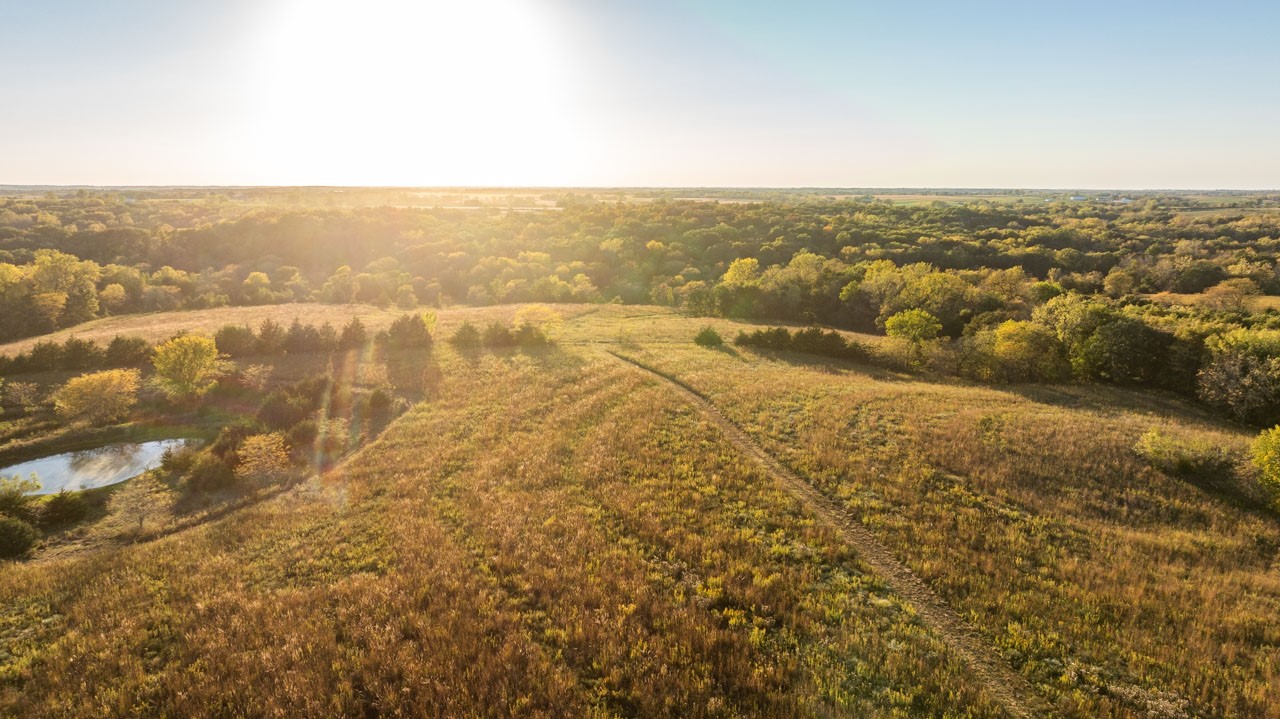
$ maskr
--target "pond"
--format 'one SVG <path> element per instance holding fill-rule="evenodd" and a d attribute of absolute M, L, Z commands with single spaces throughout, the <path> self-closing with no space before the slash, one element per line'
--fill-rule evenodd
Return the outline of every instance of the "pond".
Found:
<path fill-rule="evenodd" d="M 53 494 L 62 490 L 79 491 L 111 485 L 133 478 L 159 465 L 165 450 L 197 445 L 201 440 L 187 439 L 167 439 L 138 443 L 119 443 L 92 449 L 53 455 L 0 469 L 0 477 L 29 479 L 34 473 L 41 488 L 27 493 L 34 495 Z"/>

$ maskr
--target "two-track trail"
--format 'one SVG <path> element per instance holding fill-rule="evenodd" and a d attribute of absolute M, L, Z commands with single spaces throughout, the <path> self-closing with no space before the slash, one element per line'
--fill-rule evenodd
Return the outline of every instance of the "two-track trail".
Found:
<path fill-rule="evenodd" d="M 1027 718 L 1050 716 L 1052 712 L 1030 683 L 984 642 L 960 616 L 845 509 L 817 490 L 808 482 L 783 466 L 726 417 L 712 403 L 683 383 L 633 359 L 607 351 L 608 355 L 657 379 L 669 386 L 723 431 L 732 444 L 763 467 L 766 473 L 785 488 L 815 515 L 832 526 L 870 568 L 891 588 L 914 607 L 922 622 L 938 633 L 953 651 L 967 663 L 974 674 L 1012 716 Z"/>

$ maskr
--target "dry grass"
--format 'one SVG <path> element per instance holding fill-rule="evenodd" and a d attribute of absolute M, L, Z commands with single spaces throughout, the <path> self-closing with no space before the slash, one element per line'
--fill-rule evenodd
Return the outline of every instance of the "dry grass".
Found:
<path fill-rule="evenodd" d="M 831 529 L 814 523 L 793 500 L 743 461 L 717 432 L 660 387 L 616 366 L 553 350 L 543 356 L 448 358 L 440 400 L 423 404 L 392 426 L 380 440 L 326 479 L 216 522 L 107 555 L 9 566 L 0 575 L 0 711 L 45 716 L 181 715 L 398 716 L 906 716 L 997 717 L 1002 713 L 942 644 L 842 546 Z"/>
<path fill-rule="evenodd" d="M 1167 432 L 1242 452 L 1250 435 L 1214 424 L 1175 400 L 1120 391 L 1085 388 L 1031 388 L 1024 392 L 920 382 L 835 362 L 798 362 L 703 350 L 690 345 L 658 348 L 635 345 L 628 352 L 698 389 L 785 463 L 865 519 L 870 528 L 967 617 L 1068 716 L 1280 716 L 1280 673 L 1276 662 L 1280 631 L 1272 620 L 1280 610 L 1276 518 L 1150 468 L 1133 452 L 1134 441 L 1155 424 Z"/>
<path fill-rule="evenodd" d="M 336 305 L 313 303 L 292 303 L 278 305 L 249 306 L 166 312 L 102 318 L 40 337 L 24 339 L 0 345 L 0 354 L 13 355 L 27 350 L 38 341 L 52 340 L 60 343 L 73 336 L 94 341 L 104 345 L 117 335 L 142 337 L 152 342 L 162 341 L 183 330 L 211 334 L 226 324 L 246 324 L 255 327 L 267 318 L 287 326 L 296 317 L 304 323 L 318 325 L 328 321 L 338 328 L 356 316 L 371 329 L 382 329 L 404 312 L 393 308 L 380 308 L 368 305 Z"/>
<path fill-rule="evenodd" d="M 1193 293 L 1182 293 L 1162 292 L 1144 296 L 1152 301 L 1167 305 L 1198 306 L 1204 303 L 1205 295 Z M 1246 309 L 1252 312 L 1260 312 L 1275 309 L 1280 309 L 1280 296 L 1261 295 L 1246 299 Z"/>
<path fill-rule="evenodd" d="M 325 478 L 195 527 L 118 550 L 0 567 L 0 713 L 24 716 L 351 716 L 1002 716 L 1001 711 L 946 646 L 825 527 L 761 474 L 716 430 L 662 385 L 597 357 L 603 344 L 679 378 L 699 391 L 783 463 L 855 514 L 1068 717 L 1280 717 L 1280 542 L 1276 517 L 1150 468 L 1132 448 L 1148 428 L 1241 451 L 1249 435 L 1212 422 L 1178 400 L 1158 395 L 1079 387 L 996 389 L 932 382 L 835 361 L 694 346 L 691 336 L 707 323 L 731 337 L 742 324 L 680 317 L 659 307 L 561 307 L 560 349 L 534 355 L 436 352 L 444 374 L 437 394 L 394 423 L 379 440 Z M 441 311 L 439 337 L 465 320 L 511 319 L 519 307 Z"/>

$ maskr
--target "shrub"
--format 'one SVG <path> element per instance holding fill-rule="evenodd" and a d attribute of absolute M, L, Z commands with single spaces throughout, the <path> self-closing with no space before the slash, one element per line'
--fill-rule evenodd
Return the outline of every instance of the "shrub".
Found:
<path fill-rule="evenodd" d="M 1280 426 L 1262 431 L 1253 442 L 1251 448 L 1251 458 L 1253 465 L 1258 471 L 1259 481 L 1273 496 L 1280 496 Z"/>
<path fill-rule="evenodd" d="M 534 324 L 526 323 L 521 323 L 516 328 L 513 334 L 516 343 L 523 348 L 543 347 L 549 345 L 549 340 L 540 328 Z"/>
<path fill-rule="evenodd" d="M 846 340 L 840 333 L 830 330 L 823 330 L 815 326 L 794 332 L 791 338 L 791 350 L 799 352 L 848 359 L 859 359 L 864 355 L 860 346 L 853 342 Z"/>
<path fill-rule="evenodd" d="M 493 321 L 486 326 L 482 334 L 482 342 L 484 346 L 491 348 L 511 347 L 515 345 L 516 341 L 514 336 L 508 327 L 497 321 Z"/>
<path fill-rule="evenodd" d="M 64 526 L 80 522 L 88 515 L 88 505 L 81 495 L 63 490 L 49 497 L 42 507 L 40 515 L 40 522 L 43 527 L 48 528 Z"/>
<path fill-rule="evenodd" d="M 313 449 L 320 432 L 318 422 L 314 419 L 306 419 L 290 428 L 287 435 L 288 442 L 296 451 L 301 452 Z"/>
<path fill-rule="evenodd" d="M 216 384 L 215 378 L 219 370 L 217 346 L 212 338 L 195 335 L 183 335 L 172 339 L 156 347 L 152 363 L 156 370 L 156 380 L 164 392 L 172 398 L 200 397 Z"/>
<path fill-rule="evenodd" d="M 94 425 L 105 424 L 125 418 L 136 402 L 140 379 L 138 369 L 114 369 L 87 374 L 71 379 L 54 394 L 54 405 L 59 416 L 68 420 L 82 420 Z"/>
<path fill-rule="evenodd" d="M 13 517 L 0 517 L 0 558 L 11 559 L 26 555 L 35 544 L 39 536 L 35 528 L 27 522 Z"/>
<path fill-rule="evenodd" d="M 481 342 L 480 332 L 473 324 L 468 321 L 464 321 L 455 331 L 449 340 L 451 344 L 461 349 L 473 348 L 479 346 Z"/>
<path fill-rule="evenodd" d="M 852 360 L 865 358 L 866 353 L 859 344 L 847 340 L 838 332 L 816 328 L 809 328 L 792 333 L 785 328 L 777 327 L 761 330 L 756 330 L 750 333 L 740 332 L 734 340 L 734 345 L 756 347 L 766 349 L 798 352 Z"/>
<path fill-rule="evenodd" d="M 118 335 L 111 340 L 105 351 L 105 363 L 112 367 L 126 367 L 139 366 L 150 360 L 151 346 L 144 338 L 120 336 Z"/>
<path fill-rule="evenodd" d="M 257 336 L 257 352 L 266 355 L 277 355 L 283 353 L 286 339 L 286 330 L 278 323 L 270 319 L 266 319 L 260 324 Z"/>
<path fill-rule="evenodd" d="M 430 348 L 432 344 L 432 337 L 426 320 L 422 314 L 405 314 L 393 321 L 386 331 L 386 344 L 389 349 L 421 349 Z"/>
<path fill-rule="evenodd" d="M 0 516 L 6 516 L 27 521 L 35 521 L 35 512 L 32 507 L 32 496 L 25 493 L 39 488 L 39 484 L 32 479 L 14 478 L 2 478 L 0 482 Z"/>
<path fill-rule="evenodd" d="M 9 382 L 4 387 L 6 402 L 19 408 L 24 412 L 29 414 L 37 409 L 40 403 L 39 396 L 39 388 L 36 383 L 28 382 Z"/>
<path fill-rule="evenodd" d="M 713 328 L 708 326 L 703 328 L 695 335 L 694 340 L 695 344 L 705 347 L 718 347 L 723 345 L 723 337 Z"/>
<path fill-rule="evenodd" d="M 240 357 L 254 354 L 258 348 L 258 338 L 253 329 L 245 325 L 236 325 L 228 324 L 219 329 L 213 337 L 218 351 L 231 357 Z"/>
<path fill-rule="evenodd" d="M 370 416 L 377 418 L 386 417 L 391 411 L 393 404 L 393 397 L 389 392 L 382 388 L 376 388 L 368 395 L 367 402 L 367 409 Z"/>
<path fill-rule="evenodd" d="M 299 319 L 295 318 L 286 333 L 285 338 L 285 349 L 288 354 L 302 354 L 323 351 L 324 343 L 320 332 L 315 326 L 302 324 Z"/>
<path fill-rule="evenodd" d="M 239 463 L 235 470 L 235 477 L 266 483 L 274 483 L 287 477 L 290 472 L 291 466 L 288 449 L 283 435 L 277 431 L 272 433 L 255 435 L 245 438 L 239 450 Z"/>
<path fill-rule="evenodd" d="M 31 369 L 42 370 L 61 367 L 63 346 L 45 339 L 34 344 L 27 354 Z"/>
<path fill-rule="evenodd" d="M 61 368 L 69 370 L 84 370 L 102 366 L 105 359 L 104 352 L 91 340 L 87 340 L 71 337 L 63 345 L 60 364 Z"/>
<path fill-rule="evenodd" d="M 223 427 L 208 448 L 210 453 L 218 457 L 234 460 L 235 454 L 245 438 L 260 432 L 260 427 L 257 423 L 250 420 L 242 420 Z"/>
<path fill-rule="evenodd" d="M 1173 438 L 1157 429 L 1151 429 L 1142 436 L 1135 445 L 1135 450 L 1153 466 L 1172 475 L 1193 479 L 1217 482 L 1231 471 L 1232 460 L 1225 450 L 1208 442 Z"/>
<path fill-rule="evenodd" d="M 346 350 L 355 350 L 363 348 L 368 340 L 368 335 L 364 324 L 357 318 L 353 317 L 343 328 L 338 339 L 338 348 Z"/>
<path fill-rule="evenodd" d="M 184 446 L 176 448 L 172 447 L 166 448 L 161 458 L 160 467 L 165 473 L 176 476 L 180 476 L 188 472 L 197 460 L 199 452 L 191 447 Z"/>
<path fill-rule="evenodd" d="M 201 452 L 183 481 L 184 488 L 188 491 L 201 493 L 220 490 L 232 486 L 235 482 L 236 477 L 232 468 L 226 459 L 210 452 Z"/>

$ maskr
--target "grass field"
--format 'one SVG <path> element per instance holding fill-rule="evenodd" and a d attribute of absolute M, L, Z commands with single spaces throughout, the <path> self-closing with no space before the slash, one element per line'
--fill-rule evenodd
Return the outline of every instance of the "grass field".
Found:
<path fill-rule="evenodd" d="M 688 385 L 794 475 L 851 516 L 974 629 L 976 639 L 1027 681 L 1051 714 L 1069 717 L 1280 717 L 1280 525 L 1273 516 L 1210 487 L 1202 488 L 1150 468 L 1132 448 L 1149 428 L 1243 452 L 1249 436 L 1164 395 L 1087 387 L 985 387 L 935 382 L 842 362 L 694 346 L 689 338 L 706 323 L 732 335 L 736 323 L 680 317 L 660 307 L 562 306 L 556 347 L 534 353 L 464 354 L 439 346 L 442 386 L 336 471 L 218 519 L 109 553 L 46 556 L 0 568 L 0 714 L 19 716 L 399 716 L 1008 716 L 993 687 L 970 667 L 928 617 L 878 575 L 836 528 L 779 483 L 669 383 L 605 356 L 609 349 Z M 438 336 L 462 322 L 514 317 L 521 307 L 440 311 Z"/>
<path fill-rule="evenodd" d="M 1204 303 L 1204 295 L 1192 293 L 1179 293 L 1163 292 L 1144 296 L 1149 300 L 1168 305 L 1195 306 Z M 1280 296 L 1271 296 L 1263 295 L 1249 298 L 1246 303 L 1248 310 L 1252 312 L 1280 309 Z"/>

